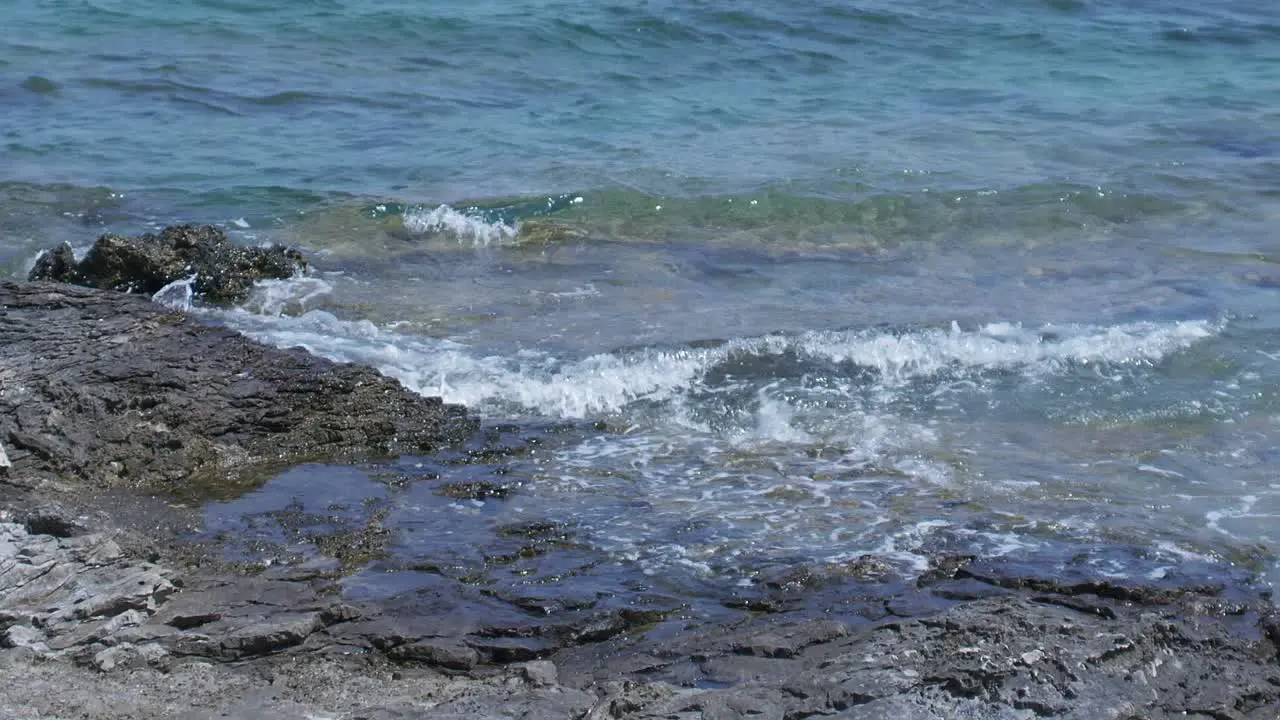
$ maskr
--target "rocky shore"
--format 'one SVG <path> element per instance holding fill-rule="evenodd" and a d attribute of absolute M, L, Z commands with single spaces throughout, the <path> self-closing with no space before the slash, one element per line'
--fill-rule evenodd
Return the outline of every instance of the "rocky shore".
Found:
<path fill-rule="evenodd" d="M 267 348 L 132 294 L 56 283 L 0 281 L 0 686 L 0 718 L 811 718 L 1280 718 L 1280 624 L 1269 596 L 1240 571 L 1121 581 L 969 557 L 938 557 L 932 572 L 911 581 L 876 576 L 874 557 L 835 578 L 802 568 L 727 606 L 732 619 L 711 622 L 686 612 L 677 602 L 534 605 L 439 575 L 434 585 L 388 601 L 355 601 L 333 567 L 322 563 L 243 567 L 226 560 L 218 547 L 190 543 L 203 498 L 230 497 L 301 461 L 336 463 L 457 450 L 483 434 L 466 410 L 415 395 L 370 369 L 332 363 L 301 351 Z M 150 235 L 136 246 L 170 252 Z M 209 231 L 184 230 L 169 237 L 194 237 Z"/>

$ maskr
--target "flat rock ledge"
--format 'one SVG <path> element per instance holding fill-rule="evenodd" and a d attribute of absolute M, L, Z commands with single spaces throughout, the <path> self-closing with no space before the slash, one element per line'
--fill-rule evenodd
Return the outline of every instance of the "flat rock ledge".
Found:
<path fill-rule="evenodd" d="M 370 368 L 333 363 L 300 349 L 282 350 L 260 345 L 228 329 L 204 325 L 139 296 L 54 283 L 0 281 L 0 482 L 29 486 L 52 481 L 92 487 L 175 491 L 237 487 L 227 481 L 299 461 L 427 452 L 471 434 L 477 423 L 461 408 L 416 395 Z"/>
<path fill-rule="evenodd" d="M 817 718 L 1126 718 L 1275 719 L 1280 705 L 1280 627 L 1265 597 L 1227 599 L 1221 587 L 1120 595 L 1099 586 L 1061 585 L 1028 591 L 1006 588 L 933 615 L 860 624 L 788 615 L 747 615 L 738 623 L 651 634 L 638 627 L 600 640 L 587 636 L 540 651 L 517 636 L 493 637 L 480 618 L 470 624 L 433 614 L 429 603 L 401 608 L 343 601 L 338 584 L 290 571 L 252 576 L 182 574 L 123 552 L 106 531 L 90 532 L 80 521 L 46 505 L 39 513 L 0 512 L 0 649 L 0 716 L 299 718 Z"/>

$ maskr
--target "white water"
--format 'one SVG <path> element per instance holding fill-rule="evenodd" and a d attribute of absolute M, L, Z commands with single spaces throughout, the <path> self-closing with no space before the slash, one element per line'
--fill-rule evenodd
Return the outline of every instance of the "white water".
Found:
<path fill-rule="evenodd" d="M 246 310 L 202 311 L 258 340 L 283 347 L 298 346 L 336 361 L 369 364 L 423 395 L 438 395 L 492 418 L 608 419 L 615 432 L 586 437 L 531 461 L 529 489 L 497 510 L 508 522 L 554 516 L 571 518 L 595 545 L 654 573 L 675 567 L 701 574 L 733 574 L 756 558 L 806 557 L 836 561 L 871 552 L 893 559 L 906 571 L 918 570 L 929 552 L 956 543 L 994 555 L 1029 551 L 1041 546 L 1043 535 L 1092 538 L 1105 516 L 1093 511 L 1062 516 L 1025 517 L 1046 498 L 1074 491 L 1012 477 L 986 478 L 970 469 L 967 453 L 985 453 L 986 438 L 960 440 L 974 419 L 958 406 L 995 402 L 1000 388 L 1014 381 L 1052 398 L 1063 382 L 1122 387 L 1177 354 L 1222 332 L 1223 323 L 1205 320 L 1159 323 L 1024 326 L 1006 323 L 903 330 L 862 329 L 736 338 L 711 347 L 639 348 L 572 358 L 532 350 L 494 355 L 454 341 L 402 334 L 365 320 L 345 321 L 325 311 L 305 309 L 330 290 L 315 278 L 262 284 Z M 1007 510 L 981 512 L 971 522 L 939 508 L 956 497 Z M 458 503 L 453 512 L 492 518 L 491 505 Z M 1137 474 L 1173 482 L 1180 479 L 1137 470 Z"/>
<path fill-rule="evenodd" d="M 461 212 L 447 205 L 442 205 L 430 210 L 420 209 L 410 209 L 405 212 L 403 221 L 406 229 L 414 233 L 450 233 L 460 241 L 470 241 L 479 246 L 506 244 L 514 239 L 518 231 L 518 226 L 497 222 L 488 222 L 481 218 Z"/>
<path fill-rule="evenodd" d="M 1138 323 L 1105 327 L 1076 325 L 1029 328 L 1002 323 L 966 330 L 957 327 L 901 332 L 853 330 L 735 339 L 713 348 L 646 349 L 593 355 L 582 359 L 560 359 L 533 350 L 509 356 L 484 355 L 458 343 L 396 334 L 364 321 L 342 321 L 326 311 L 311 311 L 295 317 L 242 310 L 219 314 L 221 320 L 259 341 L 284 347 L 298 346 L 338 362 L 364 362 L 417 392 L 480 409 L 518 410 L 554 417 L 581 419 L 622 410 L 637 402 L 670 402 L 702 388 L 707 371 L 738 356 L 759 357 L 794 354 L 798 359 L 848 363 L 873 372 L 876 386 L 888 392 L 920 379 L 961 379 L 986 372 L 1010 371 L 1033 377 L 1057 372 L 1072 364 L 1149 365 L 1221 331 L 1216 322 Z M 269 312 L 288 305 L 303 306 L 326 291 L 322 282 L 279 281 L 267 287 L 263 299 L 253 301 L 254 309 Z"/>

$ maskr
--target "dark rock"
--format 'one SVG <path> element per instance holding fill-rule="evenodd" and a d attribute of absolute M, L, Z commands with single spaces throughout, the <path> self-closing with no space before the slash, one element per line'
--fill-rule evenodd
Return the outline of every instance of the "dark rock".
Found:
<path fill-rule="evenodd" d="M 833 630 L 812 636 L 812 644 L 787 645 L 779 656 L 777 637 L 805 637 L 805 626 L 758 620 L 731 628 L 718 628 L 664 644 L 667 655 L 694 658 L 702 668 L 705 685 L 731 685 L 658 700 L 623 716 L 639 718 L 698 717 L 793 717 L 834 716 L 858 718 L 1045 717 L 1073 718 L 1193 716 L 1223 718 L 1273 717 L 1280 700 L 1280 669 L 1271 640 L 1234 629 L 1229 621 L 1188 615 L 1184 606 L 1140 606 L 1101 597 L 1111 610 L 1110 616 L 1028 601 L 1025 597 L 1003 597 L 970 602 L 929 618 L 881 624 L 847 636 Z M 655 645 L 646 642 L 610 648 L 580 649 L 557 659 L 561 667 L 581 668 L 593 653 L 611 653 L 607 663 L 622 668 L 631 654 L 653 658 Z M 650 662 L 636 667 L 646 679 L 666 678 L 666 672 Z"/>
<path fill-rule="evenodd" d="M 161 233 L 129 237 L 112 234 L 102 235 L 81 261 L 76 264 L 71 248 L 65 244 L 42 255 L 29 276 L 29 280 L 49 280 L 120 291 L 153 294 L 172 282 L 193 276 L 192 289 L 196 295 L 211 303 L 228 304 L 244 300 L 255 281 L 262 279 L 286 279 L 305 267 L 305 262 L 298 251 L 276 245 L 269 248 L 247 247 L 231 243 L 220 229 L 212 226 L 197 227 L 185 225 L 165 228 Z"/>
<path fill-rule="evenodd" d="M 105 487 L 142 488 L 204 494 L 235 494 L 245 487 L 232 481 L 258 482 L 264 472 L 296 461 L 424 452 L 468 436 L 475 426 L 462 409 L 414 394 L 369 368 L 337 364 L 297 350 L 280 350 L 260 345 L 226 329 L 205 326 L 134 296 L 62 285 L 0 281 L 0 365 L 5 375 L 0 387 L 0 432 L 12 465 L 3 481 L 19 484 L 54 479 Z"/>
<path fill-rule="evenodd" d="M 388 652 L 388 656 L 395 660 L 403 662 L 419 662 L 448 669 L 465 671 L 473 668 L 480 662 L 480 654 L 475 649 L 465 646 L 455 639 L 443 638 L 429 638 L 394 647 Z"/>
<path fill-rule="evenodd" d="M 468 637 L 468 643 L 482 654 L 484 658 L 491 662 L 501 664 L 530 661 L 544 658 L 557 648 L 546 639 L 538 637 Z"/>
<path fill-rule="evenodd" d="M 439 494 L 449 498 L 482 500 L 491 498 L 496 499 L 504 499 L 510 494 L 510 486 L 484 481 L 448 482 L 438 490 Z"/>
<path fill-rule="evenodd" d="M 53 249 L 45 251 L 39 255 L 29 275 L 30 279 L 45 279 L 60 282 L 82 284 L 82 278 L 78 271 L 78 264 L 73 250 L 69 244 L 65 242 Z"/>
<path fill-rule="evenodd" d="M 209 609 L 203 612 L 187 613 L 178 612 L 174 614 L 166 620 L 166 624 L 181 630 L 185 630 L 201 626 L 222 619 L 222 613 L 215 609 Z"/>
<path fill-rule="evenodd" d="M 929 568 L 918 576 L 916 585 L 923 587 L 954 578 L 960 570 L 975 560 L 974 556 L 953 554 L 933 556 L 929 558 Z"/>
<path fill-rule="evenodd" d="M 834 621 L 814 621 L 812 622 L 786 626 L 759 634 L 740 642 L 735 642 L 732 649 L 733 653 L 769 658 L 792 658 L 808 646 L 841 638 L 848 634 L 848 628 L 842 623 Z"/>

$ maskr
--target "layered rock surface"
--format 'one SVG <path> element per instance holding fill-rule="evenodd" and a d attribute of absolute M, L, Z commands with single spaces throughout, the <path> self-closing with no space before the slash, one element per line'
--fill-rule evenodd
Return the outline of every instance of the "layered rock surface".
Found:
<path fill-rule="evenodd" d="M 10 466 L 1 470 L 9 483 L 34 484 L 53 479 L 96 487 L 172 490 L 213 485 L 300 460 L 424 452 L 466 435 L 475 427 L 462 408 L 414 394 L 369 368 L 333 363 L 299 349 L 283 350 L 262 346 L 226 329 L 204 325 L 136 296 L 51 283 L 19 283 L 0 279 L 0 438 Z"/>
<path fill-rule="evenodd" d="M 1275 718 L 1280 696 L 1279 626 L 1261 597 L 1227 599 L 1221 588 L 1172 593 L 1147 587 L 1141 604 L 1077 586 L 1046 587 L 1032 594 L 1010 589 L 925 617 L 856 624 L 812 617 L 746 615 L 737 623 L 646 633 L 643 628 L 559 644 L 559 649 L 503 654 L 491 650 L 517 638 L 489 636 L 483 611 L 469 623 L 431 613 L 429 603 L 415 607 L 343 602 L 333 585 L 293 570 L 254 577 L 181 573 L 126 555 L 110 538 L 49 511 L 22 519 L 10 510 L 0 518 L 0 647 L 0 681 L 19 676 L 0 697 L 0 715 L 94 708 L 93 717 L 164 717 L 178 711 L 191 717 L 470 718 L 741 718 L 770 717 L 919 718 Z M 133 695 L 129 706 L 110 707 L 95 686 Z M 193 682 L 193 671 L 201 678 L 184 707 L 174 698 L 175 688 Z M 54 666 L 69 685 L 45 696 Z M 531 617 L 528 637 L 538 636 Z"/>

